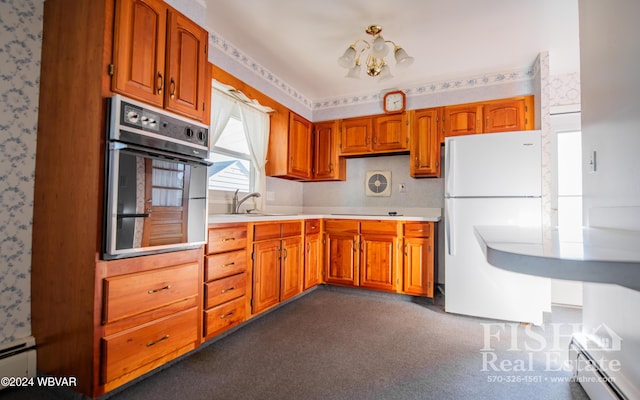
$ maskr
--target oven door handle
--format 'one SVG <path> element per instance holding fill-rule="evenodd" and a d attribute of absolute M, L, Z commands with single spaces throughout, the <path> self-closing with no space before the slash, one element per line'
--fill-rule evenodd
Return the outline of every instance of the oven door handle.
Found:
<path fill-rule="evenodd" d="M 111 142 L 109 147 L 113 150 L 129 150 L 138 153 L 143 153 L 151 156 L 172 159 L 188 164 L 193 164 L 205 166 L 210 166 L 214 163 L 205 159 L 168 152 L 162 150 L 154 149 L 127 143 L 119 142 Z"/>
<path fill-rule="evenodd" d="M 120 219 L 127 218 L 146 218 L 150 217 L 150 214 L 148 213 L 141 213 L 139 214 L 116 214 L 116 217 Z"/>

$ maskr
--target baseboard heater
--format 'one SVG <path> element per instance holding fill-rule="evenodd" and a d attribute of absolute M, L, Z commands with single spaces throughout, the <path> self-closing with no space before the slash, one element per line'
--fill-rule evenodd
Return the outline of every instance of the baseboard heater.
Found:
<path fill-rule="evenodd" d="M 569 359 L 572 364 L 574 369 L 573 380 L 581 385 L 591 400 L 630 400 L 623 392 L 610 376 L 604 371 L 593 356 L 588 351 L 589 346 L 585 344 L 590 342 L 583 334 L 574 334 L 569 344 Z"/>
<path fill-rule="evenodd" d="M 35 339 L 31 336 L 9 343 L 0 344 L 0 377 L 10 377 L 14 378 L 29 377 L 36 377 L 36 356 Z M 4 389 L 6 386 L 0 383 L 0 390 Z"/>

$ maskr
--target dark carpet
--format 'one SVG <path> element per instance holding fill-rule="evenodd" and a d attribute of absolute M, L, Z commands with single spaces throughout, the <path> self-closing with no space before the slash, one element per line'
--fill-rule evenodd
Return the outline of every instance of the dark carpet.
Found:
<path fill-rule="evenodd" d="M 224 338 L 202 346 L 199 350 L 164 369 L 107 396 L 114 400 L 220 399 L 468 399 L 589 399 L 579 385 L 570 381 L 571 373 L 565 362 L 570 331 L 581 318 L 579 310 L 556 308 L 542 327 L 534 327 L 443 313 L 441 297 L 433 305 L 430 300 L 352 289 L 322 287 L 253 321 Z M 12 400 L 33 399 L 49 400 L 68 398 L 68 393 L 34 388 L 29 390 L 2 390 L 0 397 Z"/>

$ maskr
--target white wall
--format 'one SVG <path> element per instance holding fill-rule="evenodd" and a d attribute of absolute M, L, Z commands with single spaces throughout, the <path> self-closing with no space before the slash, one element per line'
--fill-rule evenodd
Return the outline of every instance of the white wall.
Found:
<path fill-rule="evenodd" d="M 610 208 L 631 207 L 640 208 L 640 80 L 637 73 L 640 62 L 640 47 L 638 43 L 638 17 L 640 13 L 640 3 L 636 0 L 581 0 L 579 4 L 580 22 L 583 155 L 583 209 L 586 224 L 592 225 L 593 214 L 605 215 L 598 224 L 607 223 L 612 226 L 640 229 L 640 217 L 633 221 L 628 218 L 614 219 L 615 210 Z M 621 373 L 613 373 L 616 383 L 624 385 L 627 392 L 635 391 L 635 396 L 640 396 L 640 319 L 637 314 L 640 304 L 640 292 L 611 285 L 584 284 L 583 327 L 587 333 L 603 323 L 622 337 L 622 351 L 614 355 L 623 364 Z M 593 174 L 589 172 L 590 153 L 597 151 L 597 170 Z M 613 211 L 610 218 L 605 217 L 609 211 Z"/>

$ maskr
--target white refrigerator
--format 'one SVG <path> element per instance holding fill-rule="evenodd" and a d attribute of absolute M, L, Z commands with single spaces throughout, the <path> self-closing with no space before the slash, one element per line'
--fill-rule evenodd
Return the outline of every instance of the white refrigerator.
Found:
<path fill-rule="evenodd" d="M 474 226 L 487 225 L 505 225 L 538 226 L 542 225 L 541 170 L 541 131 L 524 131 L 451 137 L 445 139 L 445 295 L 445 312 L 502 320 L 542 325 L 543 313 L 550 310 L 550 279 L 506 271 L 490 265 L 487 261 L 474 234 Z"/>

